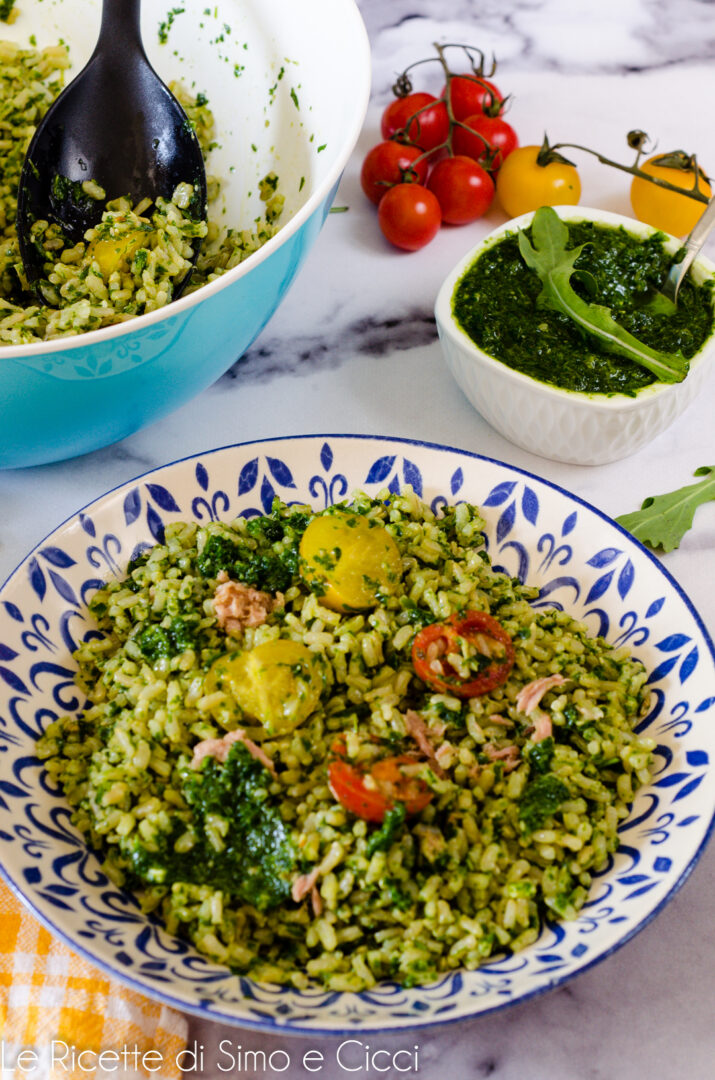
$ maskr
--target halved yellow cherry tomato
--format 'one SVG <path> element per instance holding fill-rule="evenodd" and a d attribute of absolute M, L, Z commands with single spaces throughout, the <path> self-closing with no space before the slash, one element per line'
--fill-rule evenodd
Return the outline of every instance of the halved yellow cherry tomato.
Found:
<path fill-rule="evenodd" d="M 340 510 L 322 514 L 312 520 L 306 529 L 300 542 L 301 572 L 307 584 L 313 587 L 317 585 L 321 603 L 330 609 L 342 612 L 366 610 L 378 606 L 382 596 L 392 594 L 399 584 L 401 573 L 401 556 L 393 538 L 379 522 L 353 512 Z"/>
<path fill-rule="evenodd" d="M 638 219 L 656 228 L 681 238 L 690 233 L 706 208 L 706 204 L 660 187 L 640 177 L 636 177 L 632 180 L 630 195 L 633 211 Z M 694 190 L 695 173 L 693 169 L 684 169 L 662 166 L 656 163 L 662 155 L 656 155 L 639 166 L 648 174 L 688 190 Z M 704 195 L 711 196 L 711 187 L 701 173 L 699 180 L 699 189 Z"/>
<path fill-rule="evenodd" d="M 91 242 L 88 248 L 88 252 L 96 261 L 104 279 L 108 279 L 115 270 L 127 268 L 137 250 L 142 246 L 146 237 L 146 231 L 136 229 L 115 238 L 111 236 L 101 237 Z"/>
<path fill-rule="evenodd" d="M 577 205 L 581 195 L 581 182 L 576 168 L 570 164 L 554 161 L 542 167 L 537 160 L 541 147 L 533 145 L 514 148 L 500 167 L 496 183 L 497 196 L 505 212 L 512 218 L 544 206 Z"/>
<path fill-rule="evenodd" d="M 290 732 L 303 723 L 317 707 L 325 682 L 325 674 L 321 658 L 301 643 L 288 639 L 278 639 L 265 642 L 247 651 L 229 654 L 216 660 L 209 671 L 205 683 L 206 694 L 218 689 L 230 695 L 247 717 L 261 723 L 270 736 Z"/>

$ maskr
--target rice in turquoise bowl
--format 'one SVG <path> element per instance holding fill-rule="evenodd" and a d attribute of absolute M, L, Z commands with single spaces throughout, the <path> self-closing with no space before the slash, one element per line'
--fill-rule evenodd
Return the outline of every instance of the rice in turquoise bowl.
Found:
<path fill-rule="evenodd" d="M 172 9 L 171 18 L 147 6 L 142 13 L 142 36 L 151 63 L 182 100 L 208 157 L 210 207 L 209 234 L 201 239 L 189 213 L 190 193 L 180 185 L 171 202 L 155 208 L 129 207 L 120 193 L 107 192 L 110 216 L 85 243 L 63 252 L 51 231 L 38 224 L 38 240 L 51 257 L 44 305 L 20 294 L 12 208 L 23 148 L 49 101 L 89 58 L 98 30 L 101 5 L 95 0 L 60 0 L 52 5 L 28 0 L 13 7 L 14 20 L 0 26 L 2 120 L 24 138 L 6 149 L 0 196 L 5 253 L 0 259 L 0 369 L 2 373 L 0 469 L 60 460 L 110 444 L 176 408 L 210 385 L 245 352 L 278 306 L 324 222 L 343 169 L 361 128 L 369 96 L 370 58 L 365 28 L 354 0 L 308 0 L 300 7 L 275 0 Z M 198 239 L 202 245 L 192 290 L 167 305 L 174 280 L 182 279 Z"/>

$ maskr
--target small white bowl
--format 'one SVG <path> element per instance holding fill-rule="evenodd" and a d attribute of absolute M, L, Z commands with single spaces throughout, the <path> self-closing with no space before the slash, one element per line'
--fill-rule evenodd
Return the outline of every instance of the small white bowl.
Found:
<path fill-rule="evenodd" d="M 481 350 L 458 324 L 453 313 L 453 293 L 464 273 L 487 249 L 531 222 L 532 212 L 511 220 L 493 231 L 460 261 L 443 283 L 436 300 L 435 313 L 439 335 L 449 369 L 470 402 L 491 425 L 513 443 L 533 453 L 552 460 L 585 465 L 605 464 L 631 455 L 664 431 L 685 409 L 701 389 L 713 365 L 715 335 L 711 335 L 690 363 L 690 372 L 682 383 L 673 384 L 654 383 L 640 390 L 635 396 L 590 394 L 559 389 L 518 372 Z M 567 221 L 594 221 L 607 226 L 624 226 L 632 235 L 646 237 L 657 230 L 633 219 L 603 210 L 574 206 L 555 207 L 560 217 Z M 715 274 L 715 264 L 700 255 L 691 268 L 692 277 L 699 285 Z M 665 250 L 676 252 L 682 241 L 669 237 Z"/>

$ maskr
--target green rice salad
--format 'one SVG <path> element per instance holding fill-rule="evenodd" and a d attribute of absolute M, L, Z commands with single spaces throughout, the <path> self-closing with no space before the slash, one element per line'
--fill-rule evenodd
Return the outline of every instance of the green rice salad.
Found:
<path fill-rule="evenodd" d="M 41 49 L 25 48 L 0 39 L 0 325 L 0 345 L 15 345 L 55 339 L 115 324 L 171 303 L 175 283 L 184 279 L 191 266 L 196 243 L 203 245 L 186 291 L 190 293 L 240 263 L 276 233 L 285 200 L 277 189 L 277 177 L 272 172 L 261 181 L 260 194 L 266 210 L 246 229 L 220 227 L 210 214 L 220 194 L 220 180 L 208 176 L 209 224 L 192 216 L 193 187 L 187 183 L 178 185 L 170 200 L 144 200 L 134 206 L 128 198 L 107 199 L 105 191 L 91 179 L 82 184 L 81 197 L 101 201 L 105 206 L 101 222 L 76 245 L 67 244 L 58 226 L 41 220 L 32 225 L 32 240 L 46 255 L 42 291 L 45 303 L 40 304 L 27 285 L 16 235 L 17 192 L 24 159 L 35 128 L 62 87 L 70 59 L 66 45 L 58 45 Z M 171 89 L 184 108 L 207 160 L 214 139 L 214 119 L 203 94 L 189 95 L 181 85 L 173 83 Z"/>
<path fill-rule="evenodd" d="M 408 986 L 427 983 L 456 968 L 474 969 L 494 955 L 534 944 L 544 918 L 574 918 L 586 900 L 593 873 L 606 865 L 636 789 L 650 779 L 654 742 L 633 732 L 648 703 L 645 668 L 623 647 L 613 648 L 564 611 L 533 606 L 538 590 L 491 568 L 478 507 L 463 502 L 435 514 L 409 489 L 372 498 L 363 493 L 322 512 L 276 501 L 270 514 L 221 523 L 172 523 L 163 542 L 137 555 L 123 580 L 112 580 L 93 594 L 89 607 L 101 633 L 91 632 L 77 651 L 77 683 L 88 699 L 83 712 L 52 721 L 36 750 L 73 807 L 73 819 L 115 883 L 134 891 L 144 911 L 159 913 L 169 931 L 190 939 L 202 954 L 260 980 L 306 987 L 312 980 L 333 991 L 361 991 L 386 978 Z"/>

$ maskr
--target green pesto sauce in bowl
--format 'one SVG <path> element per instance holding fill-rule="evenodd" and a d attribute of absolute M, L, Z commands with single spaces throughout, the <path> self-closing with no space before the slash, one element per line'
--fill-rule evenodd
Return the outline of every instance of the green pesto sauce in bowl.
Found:
<path fill-rule="evenodd" d="M 453 313 L 457 322 L 480 349 L 513 369 L 542 382 L 568 390 L 589 393 L 634 395 L 642 388 L 658 381 L 655 375 L 634 362 L 608 353 L 597 338 L 587 333 L 565 315 L 536 304 L 542 282 L 521 258 L 516 233 L 506 236 L 480 255 L 459 280 L 453 296 Z M 659 232 L 644 239 L 631 234 L 624 228 L 585 222 L 567 222 L 570 248 L 586 245 L 576 262 L 576 269 L 590 274 L 591 293 L 575 273 L 571 279 L 572 287 L 591 303 L 608 305 L 615 319 L 642 342 L 662 352 L 679 352 L 689 360 L 700 349 L 713 330 L 712 281 L 697 286 L 687 277 L 680 289 L 676 313 L 659 315 L 648 309 L 648 299 L 662 282 L 673 260 L 664 249 L 665 235 Z"/>

